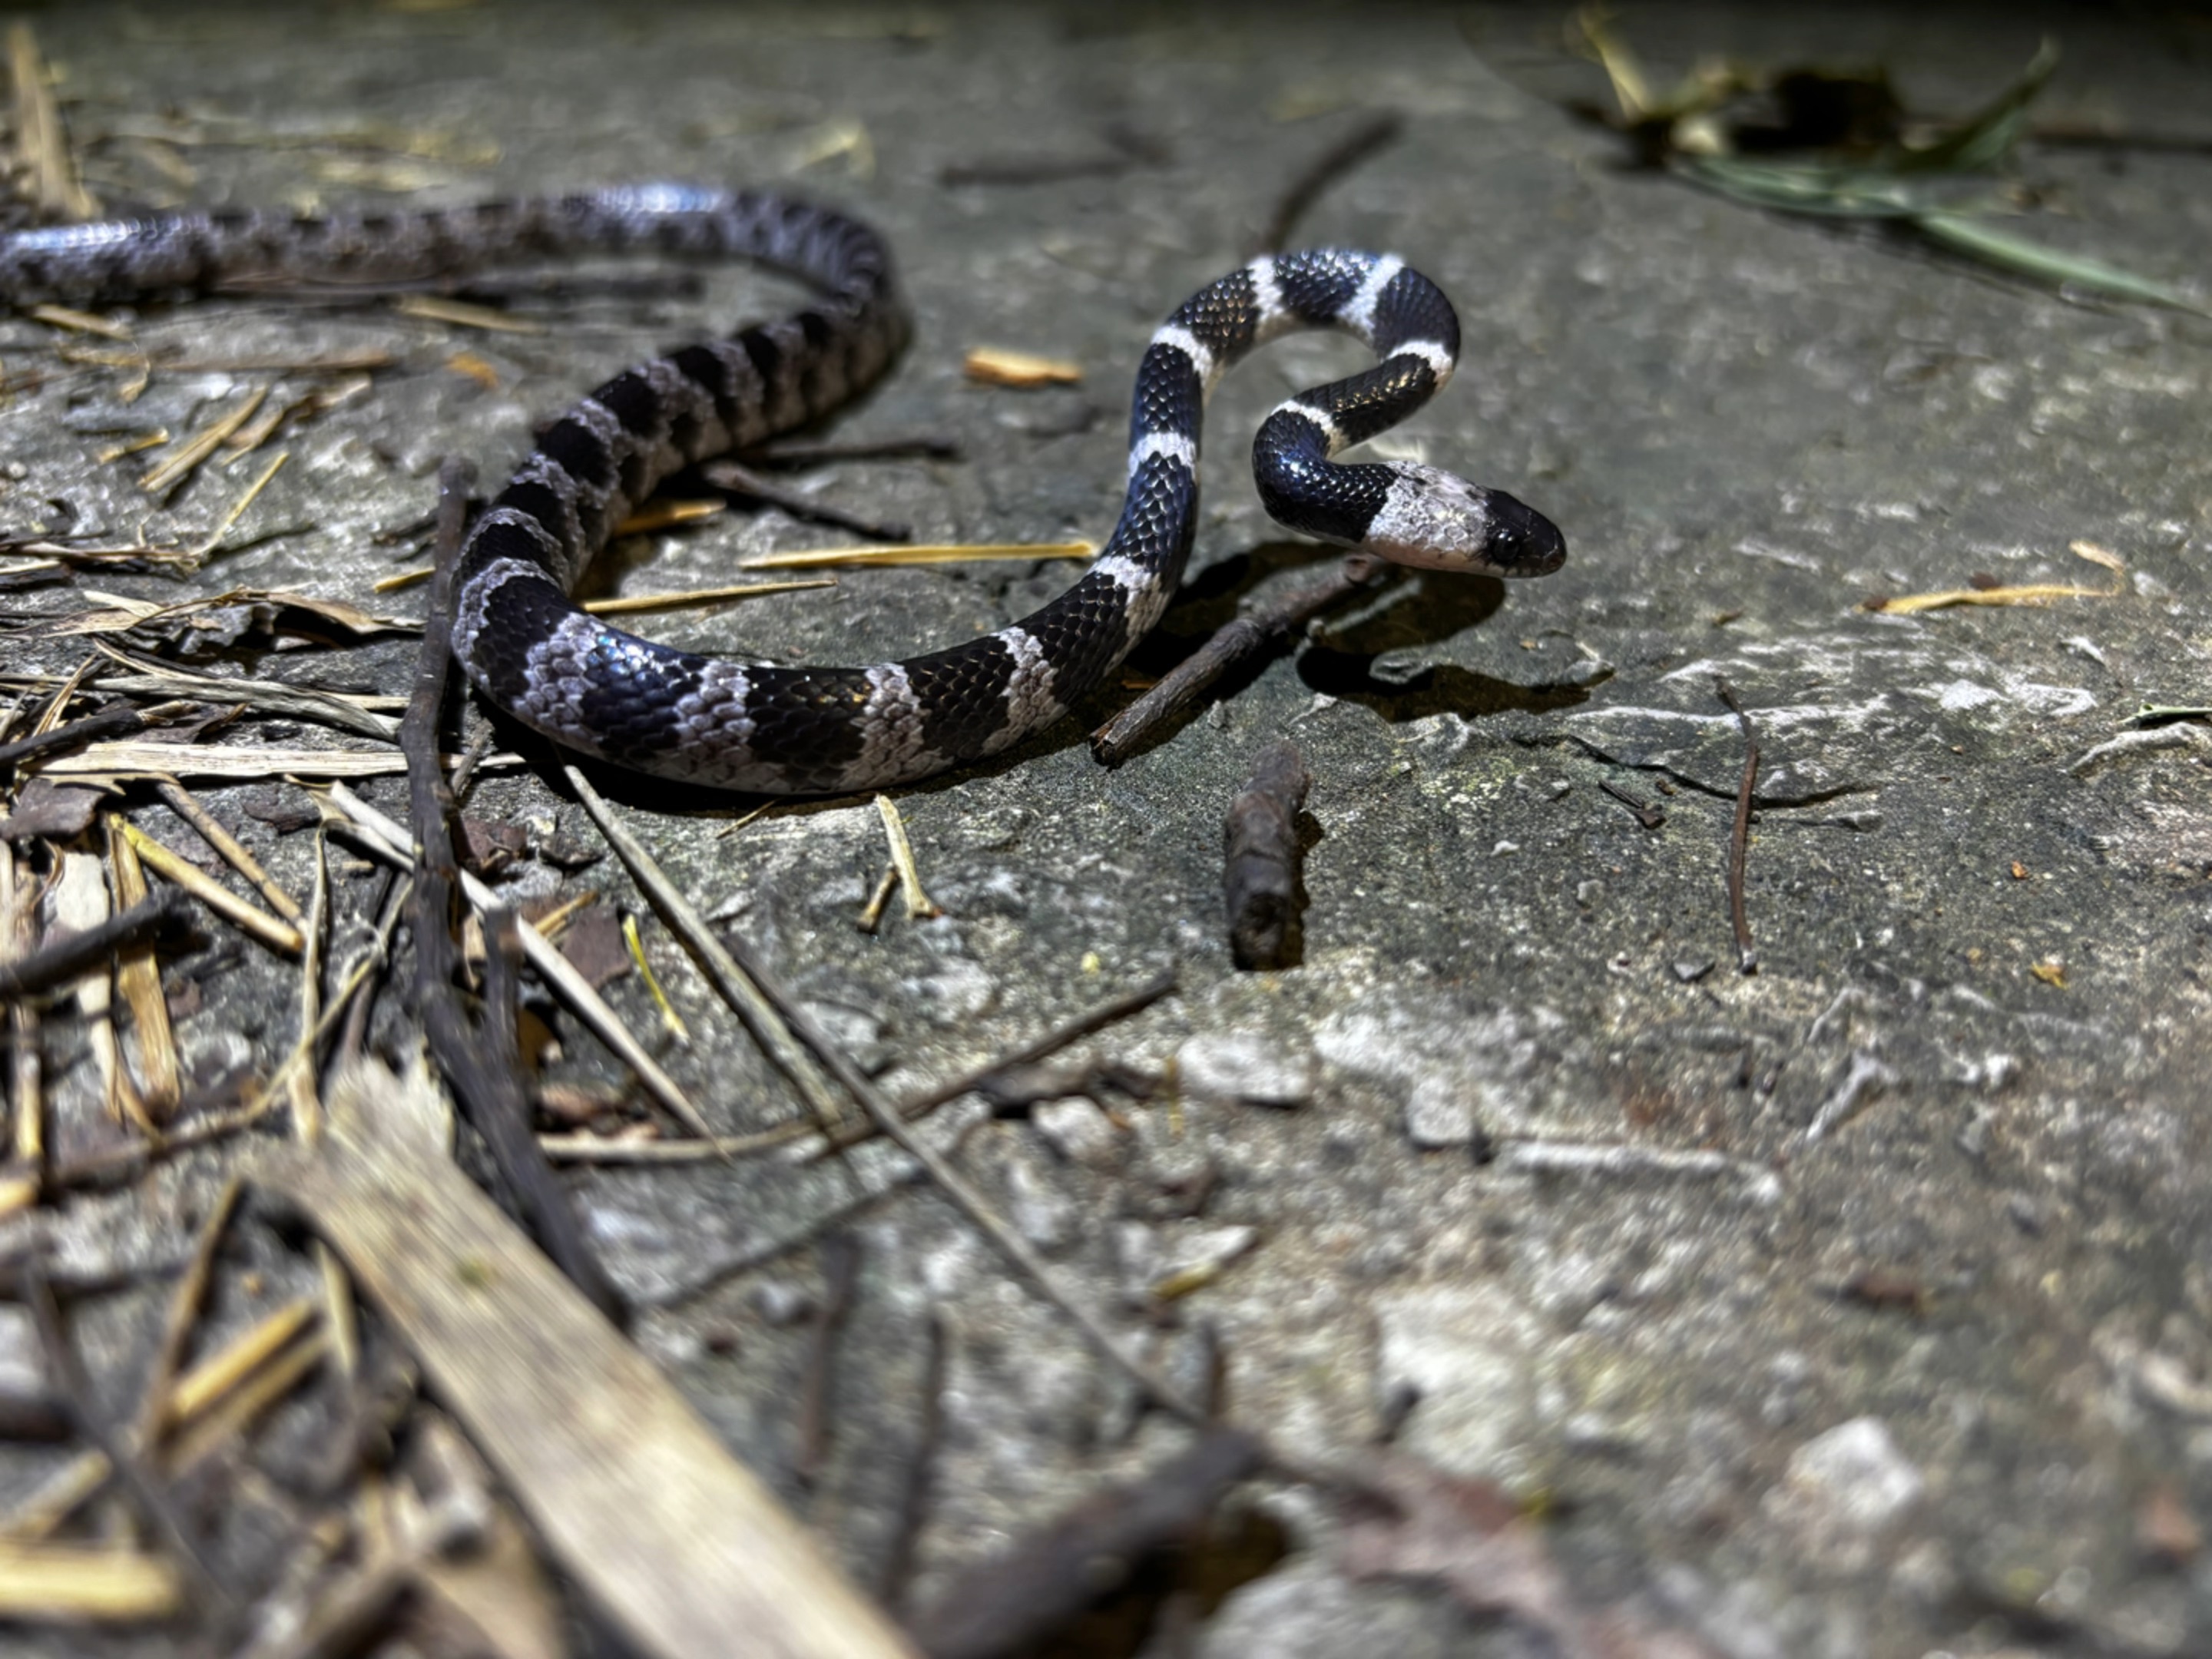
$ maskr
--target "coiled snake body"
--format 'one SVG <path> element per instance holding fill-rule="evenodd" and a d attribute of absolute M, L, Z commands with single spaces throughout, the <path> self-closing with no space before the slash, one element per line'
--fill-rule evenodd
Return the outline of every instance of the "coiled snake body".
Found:
<path fill-rule="evenodd" d="M 0 239 L 0 301 L 93 300 L 261 280 L 423 275 L 522 256 L 639 248 L 757 260 L 810 281 L 819 296 L 792 316 L 641 364 L 606 382 L 554 423 L 469 534 L 457 574 L 454 650 L 476 685 L 497 707 L 565 745 L 641 771 L 750 792 L 823 795 L 908 782 L 1002 750 L 1055 720 L 1109 675 L 1167 607 L 1193 544 L 1200 411 L 1218 375 L 1255 345 L 1300 327 L 1338 327 L 1366 342 L 1379 366 L 1283 403 L 1261 426 L 1253 450 L 1261 495 L 1272 515 L 1290 528 L 1412 564 L 1506 576 L 1542 575 L 1565 557 L 1557 528 L 1513 497 L 1409 462 L 1338 465 L 1330 458 L 1419 408 L 1455 368 L 1460 332 L 1449 301 L 1395 257 L 1331 248 L 1259 258 L 1199 290 L 1155 332 L 1137 370 L 1126 500 L 1112 538 L 1068 590 L 1020 622 L 945 650 L 872 667 L 770 666 L 679 652 L 614 629 L 579 609 L 567 592 L 617 524 L 678 469 L 821 419 L 879 377 L 904 343 L 908 325 L 885 246 L 871 228 L 844 215 L 768 194 L 652 184 L 444 212 L 304 219 L 278 214 L 175 215 L 18 232 Z"/>

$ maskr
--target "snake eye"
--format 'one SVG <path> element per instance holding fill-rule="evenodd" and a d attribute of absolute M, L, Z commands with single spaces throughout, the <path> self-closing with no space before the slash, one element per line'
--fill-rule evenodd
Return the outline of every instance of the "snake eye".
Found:
<path fill-rule="evenodd" d="M 1511 495 L 1500 491 L 1490 491 L 1487 502 L 1489 522 L 1484 554 L 1498 574 L 1514 577 L 1541 576 L 1559 568 L 1568 556 L 1564 535 L 1548 519 Z"/>

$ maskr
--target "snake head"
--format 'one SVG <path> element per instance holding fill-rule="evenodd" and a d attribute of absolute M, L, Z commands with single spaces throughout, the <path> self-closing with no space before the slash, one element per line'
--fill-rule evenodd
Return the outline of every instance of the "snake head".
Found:
<path fill-rule="evenodd" d="M 1389 469 L 1395 476 L 1383 507 L 1370 524 L 1362 547 L 1393 562 L 1429 568 L 1501 577 L 1541 576 L 1559 568 L 1567 557 L 1564 536 L 1550 520 L 1507 493 L 1475 485 L 1437 468 L 1413 463 L 1394 463 Z"/>

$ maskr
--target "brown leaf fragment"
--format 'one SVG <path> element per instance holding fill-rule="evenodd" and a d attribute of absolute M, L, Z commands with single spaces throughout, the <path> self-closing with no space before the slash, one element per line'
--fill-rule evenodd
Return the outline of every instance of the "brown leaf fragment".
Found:
<path fill-rule="evenodd" d="M 0 839 L 15 840 L 40 837 L 55 841 L 69 841 L 87 831 L 103 797 L 98 790 L 58 784 L 44 778 L 33 778 L 20 791 L 15 807 L 0 823 Z"/>
<path fill-rule="evenodd" d="M 1856 1271 L 1838 1288 L 1840 1297 L 1876 1310 L 1894 1310 L 1917 1316 L 1927 1312 L 1929 1299 L 1927 1288 L 1918 1274 L 1907 1268 L 1877 1265 Z"/>
<path fill-rule="evenodd" d="M 2151 1490 L 2136 1510 L 2136 1540 L 2145 1554 L 2165 1565 L 2176 1568 L 2185 1567 L 2203 1552 L 2203 1530 L 2174 1485 L 2160 1484 Z"/>
<path fill-rule="evenodd" d="M 556 827 L 532 837 L 532 849 L 536 857 L 565 873 L 572 873 L 597 863 L 605 856 L 604 848 L 568 836 Z"/>
<path fill-rule="evenodd" d="M 280 836 L 314 828 L 321 820 L 321 815 L 312 804 L 297 801 L 273 790 L 250 793 L 240 804 L 249 815 L 270 827 Z"/>
<path fill-rule="evenodd" d="M 1410 1459 L 1388 1456 L 1381 1464 L 1374 1485 L 1349 1516 L 1340 1553 L 1343 1567 L 1354 1578 L 1411 1579 L 1435 1583 L 1470 1614 L 1512 1618 L 1545 1636 L 1559 1659 L 1714 1659 L 1708 1646 L 1682 1632 L 1653 1629 L 1623 1608 L 1586 1610 L 1578 1605 L 1540 1530 L 1500 1488 L 1486 1481 L 1449 1475 Z"/>
<path fill-rule="evenodd" d="M 509 822 L 488 820 L 465 815 L 460 819 L 467 861 L 480 875 L 495 875 L 522 859 L 527 852 L 527 831 L 523 825 Z"/>
<path fill-rule="evenodd" d="M 1202 1534 L 1224 1492 L 1257 1468 L 1261 1449 L 1251 1436 L 1218 1426 L 1206 1431 L 1188 1450 L 1158 1465 L 1137 1482 L 1109 1487 L 1088 1498 L 1003 1553 L 963 1573 L 911 1628 L 929 1659 L 988 1659 L 1024 1651 L 1058 1632 L 1095 1601 L 1124 1583 L 1147 1556 L 1186 1547 Z"/>
<path fill-rule="evenodd" d="M 570 924 L 562 937 L 559 950 L 595 991 L 634 969 L 618 915 L 611 906 L 595 905 L 583 912 Z"/>

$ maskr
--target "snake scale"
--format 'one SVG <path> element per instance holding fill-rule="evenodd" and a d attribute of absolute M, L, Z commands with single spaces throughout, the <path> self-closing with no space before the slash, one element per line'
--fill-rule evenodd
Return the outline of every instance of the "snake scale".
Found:
<path fill-rule="evenodd" d="M 468 534 L 456 576 L 454 650 L 474 684 L 500 709 L 567 746 L 644 772 L 748 792 L 811 796 L 887 787 L 994 754 L 1051 724 L 1103 682 L 1166 609 L 1193 545 L 1201 410 L 1218 375 L 1256 345 L 1302 327 L 1348 331 L 1374 350 L 1378 366 L 1282 403 L 1260 428 L 1253 450 L 1259 491 L 1270 514 L 1290 529 L 1417 566 L 1504 576 L 1542 575 L 1565 558 L 1557 527 L 1512 496 L 1411 462 L 1338 465 L 1332 458 L 1415 411 L 1453 374 L 1460 345 L 1456 314 L 1436 286 L 1392 255 L 1330 248 L 1260 258 L 1198 290 L 1154 332 L 1138 368 L 1130 428 L 1126 500 L 1112 537 L 1073 586 L 1021 621 L 932 654 L 866 667 L 769 666 L 678 651 L 611 627 L 579 609 L 568 592 L 616 526 L 675 471 L 822 419 L 878 380 L 903 346 L 909 325 L 886 246 L 872 228 L 844 214 L 773 194 L 655 183 L 449 210 L 303 218 L 279 213 L 184 213 L 23 230 L 0 238 L 0 302 L 90 301 L 277 281 L 392 279 L 600 249 L 751 259 L 804 279 L 817 296 L 796 313 L 643 363 L 611 379 L 556 421 Z"/>

